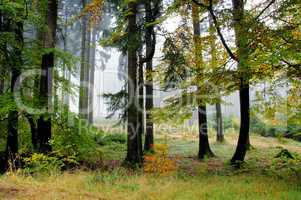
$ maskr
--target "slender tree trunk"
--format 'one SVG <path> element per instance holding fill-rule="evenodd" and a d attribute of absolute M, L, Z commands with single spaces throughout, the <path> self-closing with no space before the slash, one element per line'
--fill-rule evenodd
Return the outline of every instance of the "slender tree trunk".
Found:
<path fill-rule="evenodd" d="M 203 100 L 198 99 L 198 115 L 199 137 L 199 151 L 198 155 L 199 159 L 203 159 L 206 157 L 210 157 L 214 156 L 214 155 L 210 148 L 208 136 L 207 120 L 206 103 L 203 102 Z M 199 7 L 194 4 L 193 3 L 192 14 L 193 23 L 194 35 L 195 54 L 197 76 L 201 75 L 203 59 L 202 56 L 202 50 L 200 38 L 200 32 Z M 197 80 L 202 80 L 200 76 Z M 198 88 L 200 87 L 199 85 Z"/>
<path fill-rule="evenodd" d="M 153 147 L 154 143 L 153 126 L 153 122 L 152 118 L 151 111 L 153 108 L 153 74 L 152 76 L 153 70 L 153 64 L 152 59 L 146 63 L 146 79 L 145 90 L 146 96 L 145 100 L 146 120 L 146 130 L 144 148 L 145 151 L 150 151 Z M 149 55 L 152 50 L 152 46 L 153 46 L 152 42 L 154 42 L 152 39 L 153 26 L 149 26 L 146 30 L 145 38 L 146 44 L 146 55 Z M 146 1 L 145 3 L 146 17 L 146 23 L 150 23 L 153 22 L 153 18 L 152 14 L 151 3 L 150 1 Z"/>
<path fill-rule="evenodd" d="M 212 70 L 215 70 L 218 66 L 217 60 L 218 60 L 217 56 L 216 41 L 215 30 L 213 21 L 212 17 L 209 12 L 209 25 L 210 41 L 210 46 L 211 62 L 211 66 Z M 223 122 L 221 104 L 221 97 L 219 92 L 218 95 L 218 101 L 215 105 L 216 109 L 216 130 L 217 134 L 216 138 L 217 142 L 222 142 L 224 141 L 223 126 Z"/>
<path fill-rule="evenodd" d="M 216 103 L 216 126 L 217 138 L 216 136 L 217 142 L 224 142 L 223 125 L 222 114 L 221 103 Z"/>
<path fill-rule="evenodd" d="M 63 44 L 63 48 L 64 52 L 67 52 L 68 50 L 68 15 L 68 9 L 67 5 L 64 4 L 64 2 L 62 2 L 64 9 L 65 14 L 64 23 Z M 62 90 L 62 97 L 63 109 L 68 112 L 69 110 L 69 93 Z M 65 63 L 64 62 L 63 69 L 63 76 L 66 80 L 70 81 L 69 76 L 70 73 L 69 72 Z"/>
<path fill-rule="evenodd" d="M 94 90 L 95 68 L 95 64 L 96 46 L 96 42 L 97 30 L 95 27 L 92 32 L 91 52 L 90 59 L 90 78 L 89 76 L 90 86 L 91 87 L 89 90 L 89 123 L 92 124 L 94 120 L 93 116 L 94 112 L 93 113 L 94 99 Z"/>
<path fill-rule="evenodd" d="M 38 122 L 38 126 L 37 131 L 38 133 L 39 151 L 43 152 L 47 152 L 51 151 L 50 138 L 51 140 L 51 115 L 50 117 L 52 90 L 52 72 L 54 65 L 54 52 L 50 52 L 42 55 L 42 60 L 41 71 L 42 71 L 40 79 L 40 94 L 41 104 L 42 108 L 46 108 L 46 114 L 39 117 Z M 55 48 L 55 42 L 57 22 L 57 0 L 48 0 L 46 19 L 47 29 L 43 32 L 42 36 L 43 48 Z"/>
<path fill-rule="evenodd" d="M 4 92 L 4 73 L 3 71 L 5 70 L 1 69 L 0 70 L 0 94 L 1 96 Z M 0 33 L 2 33 L 4 27 L 3 24 L 3 15 L 0 9 Z M 2 49 L 2 46 L 1 47 Z"/>
<path fill-rule="evenodd" d="M 238 51 L 238 69 L 241 75 L 240 80 L 240 87 L 239 92 L 240 102 L 241 122 L 239 136 L 236 151 L 234 155 L 230 161 L 234 164 L 238 162 L 244 161 L 246 152 L 250 146 L 249 137 L 250 115 L 250 108 L 249 85 L 249 80 L 247 58 L 248 60 L 248 42 L 246 38 L 248 34 L 246 29 L 244 25 L 244 0 L 232 0 L 233 8 L 233 17 L 235 34 L 236 40 L 236 44 Z"/>
<path fill-rule="evenodd" d="M 4 74 L 1 73 L 0 76 L 0 94 L 1 96 L 4 92 L 4 76 L 3 78 Z"/>
<path fill-rule="evenodd" d="M 82 118 L 87 119 L 88 117 L 88 84 L 87 80 L 88 72 L 87 53 L 87 39 L 88 27 L 87 16 L 83 16 L 82 18 L 82 22 L 81 29 L 82 27 L 81 46 L 81 58 L 80 77 L 80 82 L 79 101 L 79 113 Z M 82 4 L 83 8 L 84 9 L 87 3 L 87 1 L 86 0 L 82 0 Z"/>
<path fill-rule="evenodd" d="M 16 167 L 16 161 L 18 150 L 18 111 L 16 107 L 15 110 L 11 110 L 8 115 L 8 134 L 6 148 L 6 162 L 7 164 L 11 164 L 11 167 Z M 12 94 L 15 92 L 15 88 L 17 87 L 18 83 L 18 79 L 21 73 L 20 68 L 21 70 L 22 62 L 22 55 L 23 41 L 24 43 L 23 36 L 23 23 L 21 22 L 16 22 L 18 23 L 14 24 L 13 23 L 16 40 L 18 43 L 19 47 L 13 50 L 15 51 L 14 56 L 12 59 L 14 60 L 14 65 L 12 66 L 10 90 Z"/>
<path fill-rule="evenodd" d="M 37 142 L 38 144 L 37 131 L 36 124 L 34 120 L 32 115 L 31 114 L 27 114 L 25 115 L 30 126 L 31 134 L 31 139 L 34 151 L 35 149 L 36 151 L 38 146 Z"/>
<path fill-rule="evenodd" d="M 138 110 L 138 125 L 137 123 L 138 129 L 138 141 L 140 141 L 139 148 L 140 153 L 142 156 L 142 136 L 144 133 L 145 126 L 144 125 L 144 115 L 145 111 L 144 100 L 144 76 L 143 67 L 143 63 L 140 63 L 138 67 L 138 93 L 139 91 L 138 98 L 138 105 L 139 103 Z"/>
<path fill-rule="evenodd" d="M 127 156 L 125 161 L 129 164 L 133 166 L 142 164 L 142 143 L 140 135 L 138 131 L 138 125 L 137 121 L 138 117 L 137 104 L 138 106 L 137 89 L 137 52 L 138 48 L 137 43 L 137 35 L 138 33 L 136 21 L 137 7 L 137 3 L 134 1 L 130 1 L 128 4 L 129 13 L 128 16 L 128 72 L 128 106 L 127 111 L 128 125 L 127 129 L 128 133 L 127 148 Z"/>
<path fill-rule="evenodd" d="M 138 125 L 138 130 L 139 136 L 141 133 L 141 138 L 144 133 L 144 114 L 145 110 L 144 101 L 144 72 L 143 67 L 144 63 L 139 60 L 138 69 L 138 93 L 139 91 L 138 98 L 138 118 L 138 122 L 137 127 Z M 140 59 L 142 59 L 142 55 L 141 53 Z M 142 137 L 141 140 L 142 142 Z"/>

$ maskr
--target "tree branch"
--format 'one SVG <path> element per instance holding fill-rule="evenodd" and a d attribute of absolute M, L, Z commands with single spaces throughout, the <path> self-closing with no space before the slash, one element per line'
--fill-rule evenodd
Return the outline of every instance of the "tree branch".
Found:
<path fill-rule="evenodd" d="M 208 7 L 208 9 L 209 12 L 212 17 L 216 30 L 221 41 L 224 47 L 229 55 L 233 60 L 238 61 L 237 57 L 234 54 L 231 50 L 226 41 L 224 37 L 218 24 L 218 22 L 213 10 L 212 6 Z"/>
<path fill-rule="evenodd" d="M 229 55 L 233 60 L 238 61 L 237 57 L 234 54 L 231 50 L 226 41 L 223 35 L 219 26 L 218 21 L 213 9 L 213 1 L 211 0 L 209 1 L 209 5 L 206 5 L 196 0 L 192 0 L 195 4 L 202 7 L 207 9 L 212 18 L 215 28 L 220 39 L 224 47 Z"/>
<path fill-rule="evenodd" d="M 255 18 L 255 20 L 258 20 L 263 13 L 275 2 L 275 0 L 271 0 L 271 2 L 258 14 Z"/>

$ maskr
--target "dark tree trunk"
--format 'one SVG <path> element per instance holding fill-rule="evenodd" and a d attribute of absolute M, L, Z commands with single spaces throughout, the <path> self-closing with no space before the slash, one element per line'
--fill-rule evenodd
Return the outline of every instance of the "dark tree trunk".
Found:
<path fill-rule="evenodd" d="M 216 103 L 216 128 L 217 136 L 216 138 L 217 142 L 224 142 L 223 125 L 222 114 L 221 103 Z"/>
<path fill-rule="evenodd" d="M 126 163 L 135 166 L 140 166 L 142 163 L 142 146 L 141 135 L 138 131 L 138 125 L 137 121 L 138 117 L 137 104 L 138 106 L 137 89 L 137 52 L 138 48 L 137 43 L 137 35 L 138 33 L 136 21 L 137 5 L 133 0 L 128 3 L 129 14 L 128 15 L 128 45 L 128 62 L 128 106 L 127 111 L 128 125 L 127 129 L 128 133 L 127 148 L 127 152 Z"/>
<path fill-rule="evenodd" d="M 210 148 L 208 136 L 207 119 L 206 104 L 202 100 L 198 99 L 198 115 L 199 137 L 199 150 L 198 157 L 199 159 L 203 159 L 206 157 L 210 157 L 214 156 L 214 155 Z M 194 36 L 195 54 L 195 59 L 197 64 L 196 68 L 197 72 L 197 76 L 199 76 L 201 76 L 202 67 L 201 64 L 203 61 L 202 55 L 202 51 L 200 37 L 200 25 L 199 12 L 199 8 L 194 4 L 193 3 L 192 14 L 193 22 Z M 199 77 L 200 79 L 197 80 L 203 80 Z M 199 85 L 198 88 L 200 87 Z"/>
<path fill-rule="evenodd" d="M 2 69 L 0 69 L 0 94 L 1 96 L 4 92 L 4 70 Z M 3 22 L 3 18 L 1 10 L 0 11 L 0 33 L 5 29 L 3 29 L 4 27 Z M 1 49 L 2 47 L 2 46 L 0 47 Z"/>
<path fill-rule="evenodd" d="M 91 87 L 89 90 L 89 123 L 92 124 L 94 120 L 93 116 L 94 112 L 93 113 L 94 99 L 94 81 L 95 73 L 95 64 L 96 46 L 96 42 L 97 30 L 95 27 L 92 32 L 91 52 L 90 59 L 90 78 L 89 76 L 90 86 Z"/>
<path fill-rule="evenodd" d="M 231 160 L 232 163 L 236 163 L 238 161 L 243 162 L 247 151 L 250 146 L 249 145 L 249 125 L 250 121 L 249 112 L 249 89 L 248 85 L 245 86 L 240 88 L 239 94 L 240 98 L 241 119 L 241 124 L 240 128 L 239 137 L 235 154 L 234 155 Z"/>
<path fill-rule="evenodd" d="M 247 30 L 244 24 L 244 0 L 232 0 L 233 8 L 233 17 L 235 34 L 236 40 L 236 44 L 238 51 L 238 56 L 237 54 L 238 62 L 238 70 L 240 73 L 240 87 L 239 91 L 240 101 L 241 123 L 240 128 L 239 137 L 235 154 L 234 155 L 231 160 L 233 164 L 244 161 L 245 156 L 247 151 L 250 146 L 249 134 L 250 118 L 250 106 L 249 87 L 249 83 L 248 66 L 247 62 L 248 58 L 248 41 L 246 37 L 248 36 Z"/>
<path fill-rule="evenodd" d="M 42 67 L 41 65 L 42 73 L 40 79 L 40 104 L 44 109 L 46 108 L 45 114 L 39 117 L 39 118 L 37 122 L 37 126 L 38 150 L 41 152 L 50 152 L 51 150 L 50 140 L 51 138 L 51 116 L 50 118 L 51 100 L 52 76 L 51 77 L 52 72 L 52 69 L 54 65 L 54 54 L 52 53 L 47 53 L 49 54 L 44 54 L 42 57 Z"/>
<path fill-rule="evenodd" d="M 4 76 L 1 72 L 0 77 L 0 94 L 1 96 L 4 92 L 4 80 L 3 76 Z"/>
<path fill-rule="evenodd" d="M 206 111 L 206 107 L 205 105 L 203 106 L 199 106 L 198 109 L 198 116 L 199 134 L 199 150 L 198 157 L 199 159 L 203 159 L 207 157 L 213 157 L 214 155 L 210 148 L 208 135 L 207 118 Z"/>
<path fill-rule="evenodd" d="M 146 120 L 146 130 L 144 148 L 145 151 L 150 151 L 153 147 L 154 143 L 153 128 L 153 122 L 152 118 L 151 111 L 153 108 L 153 75 L 152 77 L 153 69 L 153 63 L 151 58 L 146 64 L 146 79 L 145 90 L 146 96 L 145 100 Z M 145 38 L 146 46 L 146 55 L 148 55 L 151 53 L 153 46 L 152 42 L 154 42 L 152 38 L 153 26 L 149 26 L 146 30 Z M 145 3 L 146 17 L 146 22 L 149 23 L 154 21 L 152 14 L 151 3 L 150 1 L 146 1 Z"/>
<path fill-rule="evenodd" d="M 45 153 L 51 151 L 50 138 L 51 140 L 51 118 L 50 114 L 52 94 L 51 95 L 52 87 L 52 72 L 54 65 L 54 53 L 50 52 L 42 55 L 42 59 L 40 83 L 40 106 L 45 109 L 46 107 L 46 113 L 40 116 L 38 120 L 37 130 L 38 140 L 38 150 Z M 42 43 L 44 48 L 55 48 L 55 42 L 57 22 L 57 0 L 48 0 L 47 10 L 46 17 L 47 30 L 42 33 Z"/>
<path fill-rule="evenodd" d="M 143 67 L 143 63 L 140 63 L 138 67 L 138 89 L 139 93 L 138 102 L 139 103 L 138 110 L 138 133 L 141 134 L 141 137 L 144 133 L 144 114 L 145 110 L 144 103 L 144 76 Z M 142 138 L 141 139 L 142 141 Z"/>
<path fill-rule="evenodd" d="M 11 165 L 12 168 L 16 167 L 16 162 L 18 150 L 18 111 L 16 107 L 15 110 L 11 110 L 8 115 L 8 134 L 6 148 L 6 163 Z M 23 36 L 23 24 L 20 22 L 15 23 L 17 24 L 13 24 L 14 28 L 15 36 L 19 46 L 18 48 L 14 49 L 13 65 L 12 67 L 11 65 L 12 70 L 11 75 L 11 79 L 10 90 L 12 94 L 14 93 L 18 86 L 18 79 L 21 73 L 20 68 L 21 70 L 22 62 L 22 55 L 23 41 L 24 43 Z"/>
<path fill-rule="evenodd" d="M 30 126 L 31 134 L 31 139 L 34 151 L 35 150 L 37 150 L 38 144 L 37 131 L 36 124 L 34 120 L 32 115 L 31 114 L 27 114 L 25 115 Z"/>

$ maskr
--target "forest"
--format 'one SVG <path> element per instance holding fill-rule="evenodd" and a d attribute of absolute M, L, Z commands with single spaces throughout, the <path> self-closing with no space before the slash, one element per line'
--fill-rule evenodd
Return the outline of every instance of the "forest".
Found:
<path fill-rule="evenodd" d="M 204 200 L 208 199 L 235 200 L 301 200 L 301 0 L 0 0 L 0 199 L 9 200 L 53 199 L 144 200 Z"/>

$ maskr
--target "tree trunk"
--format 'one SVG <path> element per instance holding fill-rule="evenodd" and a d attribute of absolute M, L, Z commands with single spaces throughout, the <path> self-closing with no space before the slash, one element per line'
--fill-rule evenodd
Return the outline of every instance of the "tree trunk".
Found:
<path fill-rule="evenodd" d="M 8 134 L 6 148 L 6 160 L 7 168 L 9 163 L 13 169 L 16 167 L 16 162 L 18 150 L 18 111 L 16 107 L 14 110 L 9 111 L 8 118 Z M 21 70 L 22 62 L 22 55 L 23 41 L 24 43 L 23 36 L 23 23 L 21 22 L 16 22 L 18 23 L 14 24 L 13 23 L 16 40 L 18 43 L 19 47 L 15 49 L 14 57 L 12 58 L 14 62 L 13 66 L 11 66 L 12 70 L 11 75 L 11 79 L 10 90 L 12 94 L 15 92 L 15 88 L 17 87 L 18 83 L 18 79 L 21 73 L 20 68 Z"/>
<path fill-rule="evenodd" d="M 34 121 L 33 116 L 30 114 L 26 114 L 25 117 L 26 117 L 28 122 L 30 126 L 31 134 L 31 139 L 34 151 L 35 150 L 37 150 L 38 145 L 37 130 L 36 125 Z"/>
<path fill-rule="evenodd" d="M 224 142 L 223 125 L 222 114 L 221 103 L 216 103 L 216 128 L 217 136 L 216 138 L 217 142 Z"/>
<path fill-rule="evenodd" d="M 82 23 L 81 28 L 82 26 L 81 47 L 81 58 L 80 77 L 80 82 L 79 101 L 79 113 L 82 118 L 87 119 L 88 117 L 88 84 L 87 79 L 88 75 L 88 71 L 87 52 L 87 40 L 88 30 L 87 32 L 88 27 L 87 16 L 83 16 L 82 19 Z M 87 4 L 86 0 L 82 0 L 83 10 Z"/>
<path fill-rule="evenodd" d="M 199 159 L 203 159 L 206 157 L 210 157 L 214 156 L 214 155 L 210 148 L 208 136 L 207 119 L 206 104 L 202 100 L 198 99 L 198 115 L 199 137 L 199 151 L 198 155 Z M 202 76 L 201 75 L 203 59 L 202 56 L 202 50 L 200 38 L 200 24 L 199 13 L 199 9 L 197 5 L 193 4 L 192 11 L 193 26 L 194 34 L 195 56 L 196 67 L 197 75 L 197 76 Z M 201 79 L 203 78 L 199 77 L 198 80 L 203 80 Z M 200 87 L 199 85 L 198 88 Z"/>
<path fill-rule="evenodd" d="M 214 23 L 211 15 L 209 13 L 209 33 L 211 38 L 210 39 L 210 46 L 211 62 L 211 66 L 212 70 L 216 70 L 216 69 L 218 66 L 217 60 L 219 59 L 217 57 L 216 40 L 215 32 Z M 215 105 L 216 109 L 216 128 L 217 136 L 216 138 L 217 142 L 222 142 L 224 141 L 223 126 L 223 122 L 221 104 L 221 97 L 219 91 L 218 92 L 218 101 Z"/>
<path fill-rule="evenodd" d="M 4 71 L 1 67 L 0 72 L 0 95 L 4 94 Z M 3 30 L 2 19 L 2 14 L 0 10 L 0 34 Z M 1 49 L 2 47 L 2 46 L 0 47 Z"/>
<path fill-rule="evenodd" d="M 51 140 L 51 118 L 50 114 L 51 109 L 52 85 L 52 72 L 54 65 L 54 52 L 50 52 L 42 55 L 42 60 L 41 71 L 42 71 L 40 79 L 40 104 L 42 108 L 46 108 L 46 113 L 39 117 L 37 126 L 38 138 L 39 145 L 38 146 L 39 151 L 45 153 L 51 151 L 50 138 Z M 42 36 L 43 48 L 55 48 L 55 42 L 57 22 L 57 0 L 48 0 L 46 19 L 47 26 L 46 31 L 43 32 Z"/>
<path fill-rule="evenodd" d="M 153 147 L 154 143 L 153 128 L 153 122 L 152 118 L 151 111 L 153 108 L 153 75 L 152 77 L 153 69 L 153 64 L 152 59 L 146 63 L 146 81 L 145 88 L 146 96 L 145 100 L 146 120 L 146 130 L 144 148 L 145 151 L 150 151 Z M 152 50 L 153 43 L 152 38 L 153 26 L 149 26 L 146 30 L 145 36 L 146 46 L 146 55 L 149 55 Z M 153 18 L 152 14 L 151 3 L 150 1 L 146 1 L 145 3 L 146 17 L 146 23 L 148 23 L 153 22 Z"/>
<path fill-rule="evenodd" d="M 128 101 L 127 116 L 128 120 L 127 129 L 128 133 L 127 148 L 127 152 L 126 163 L 132 166 L 140 166 L 142 163 L 142 145 L 140 133 L 138 131 L 138 125 L 137 121 L 138 115 L 137 104 L 138 106 L 137 89 L 137 52 L 138 48 L 137 43 L 137 37 L 138 31 L 136 22 L 137 6 L 136 2 L 130 1 L 128 4 L 129 13 L 128 16 L 128 45 L 128 62 Z"/>
<path fill-rule="evenodd" d="M 3 76 L 4 76 L 1 72 L 0 77 L 0 94 L 1 96 L 4 92 L 4 80 Z"/>
<path fill-rule="evenodd" d="M 236 40 L 236 44 L 238 52 L 237 59 L 238 57 L 238 70 L 240 73 L 240 87 L 239 92 L 240 102 L 241 122 L 239 136 L 236 151 L 234 155 L 231 160 L 231 163 L 235 164 L 235 163 L 244 161 L 245 156 L 247 151 L 250 146 L 249 137 L 250 115 L 249 83 L 248 66 L 247 62 L 248 58 L 248 42 L 247 38 L 246 38 L 248 34 L 245 26 L 244 25 L 244 0 L 232 0 L 233 8 L 233 17 L 235 34 Z"/>
<path fill-rule="evenodd" d="M 138 107 L 138 125 L 137 123 L 138 128 L 138 132 L 141 136 L 141 138 L 144 133 L 144 114 L 145 110 L 144 103 L 144 81 L 143 62 L 140 62 L 138 66 L 138 90 L 139 94 L 138 99 L 139 106 Z M 141 58 L 142 60 L 142 55 Z M 141 140 L 142 142 L 142 137 Z"/>
<path fill-rule="evenodd" d="M 96 42 L 97 30 L 95 27 L 92 32 L 91 52 L 90 59 L 90 76 L 89 78 L 90 84 L 89 84 L 91 88 L 89 90 L 89 123 L 92 124 L 94 120 L 93 116 L 94 96 L 94 86 L 95 68 L 95 64 L 96 46 Z"/>
<path fill-rule="evenodd" d="M 198 157 L 199 159 L 203 159 L 207 157 L 214 157 L 214 155 L 210 148 L 208 134 L 207 120 L 206 109 L 206 105 L 202 106 L 199 106 L 198 109 L 198 116 L 199 134 L 199 150 Z"/>

